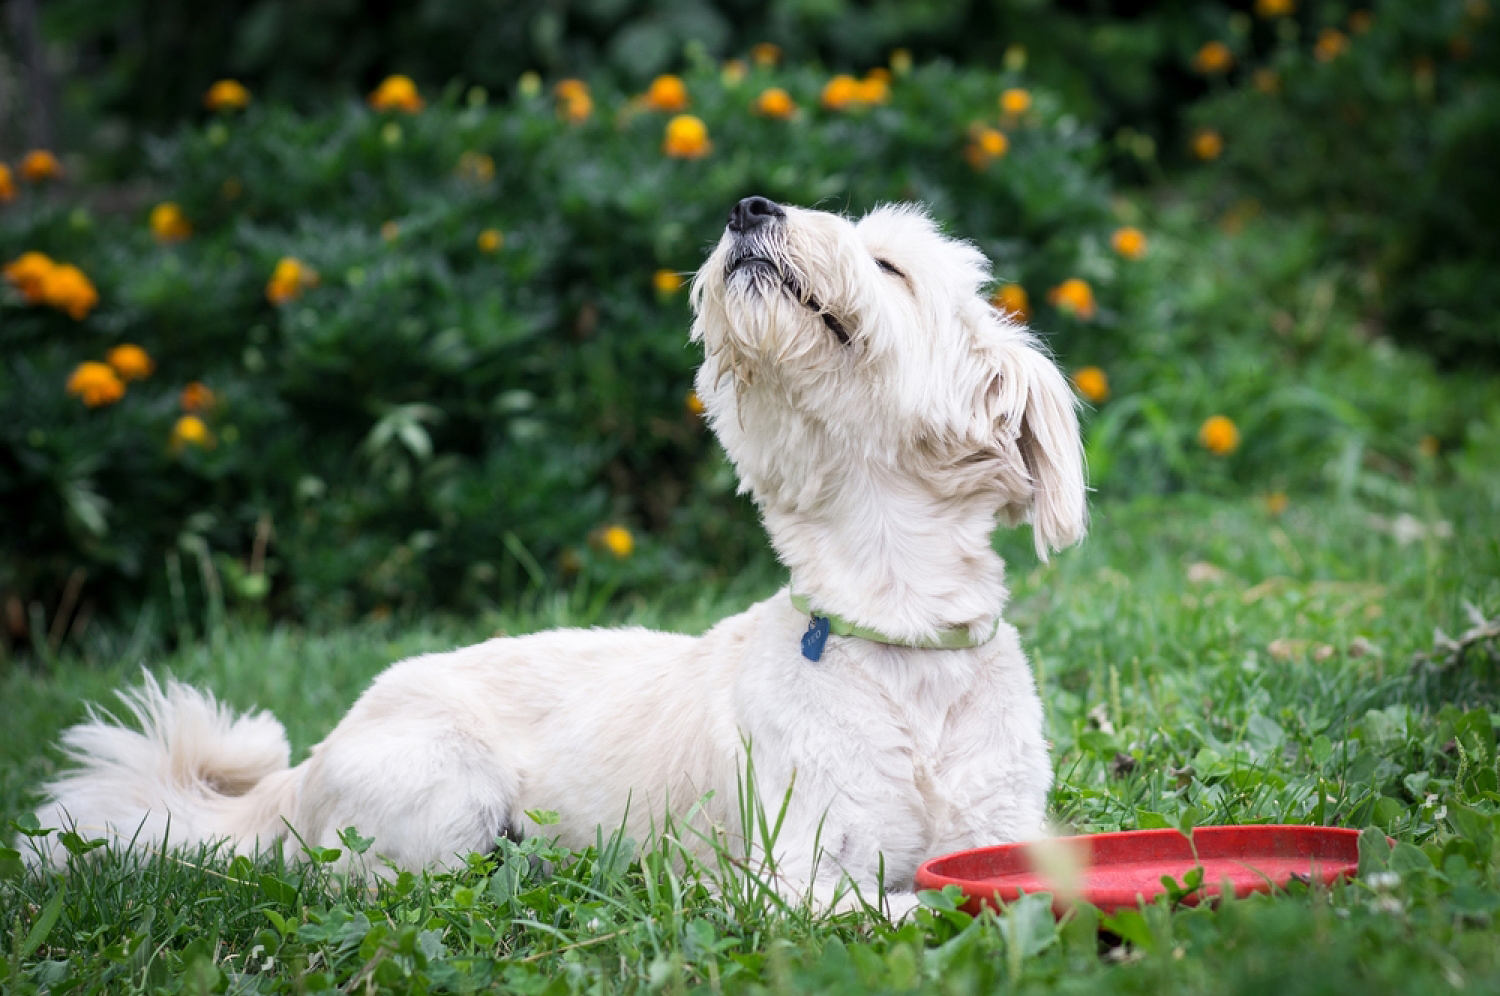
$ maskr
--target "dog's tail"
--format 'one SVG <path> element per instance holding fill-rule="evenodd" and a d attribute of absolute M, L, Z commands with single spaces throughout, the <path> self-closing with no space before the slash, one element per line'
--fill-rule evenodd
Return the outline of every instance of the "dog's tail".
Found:
<path fill-rule="evenodd" d="M 85 839 L 104 837 L 114 844 L 189 845 L 229 838 L 236 852 L 247 853 L 283 835 L 300 780 L 297 769 L 289 769 L 289 747 L 281 724 L 266 712 L 237 716 L 209 694 L 171 680 L 163 687 L 148 673 L 140 687 L 118 693 L 139 729 L 119 724 L 112 715 L 90 709 L 87 721 L 64 732 L 63 751 L 75 765 L 45 786 L 46 800 L 37 812 L 43 827 L 73 829 Z M 43 839 L 44 848 L 20 848 L 36 857 L 49 852 L 60 863 L 67 853 L 55 834 Z"/>

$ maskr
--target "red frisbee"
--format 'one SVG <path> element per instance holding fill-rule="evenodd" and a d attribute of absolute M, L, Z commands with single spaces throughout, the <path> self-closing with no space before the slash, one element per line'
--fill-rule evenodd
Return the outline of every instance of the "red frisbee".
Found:
<path fill-rule="evenodd" d="M 1285 886 L 1293 880 L 1331 885 L 1335 880 L 1354 876 L 1358 866 L 1358 830 L 1294 825 L 1200 827 L 1193 832 L 1192 843 L 1175 829 L 1158 829 L 1058 838 L 969 850 L 931 859 L 918 868 L 915 879 L 917 889 L 936 889 L 958 884 L 967 899 L 963 909 L 976 914 L 983 905 L 997 906 L 1025 894 L 1051 893 L 1059 915 L 1079 898 L 1105 911 L 1134 907 L 1167 892 L 1161 877 L 1169 876 L 1180 885 L 1195 864 L 1204 867 L 1203 886 L 1183 901 L 1191 904 L 1231 890 L 1237 897 Z"/>

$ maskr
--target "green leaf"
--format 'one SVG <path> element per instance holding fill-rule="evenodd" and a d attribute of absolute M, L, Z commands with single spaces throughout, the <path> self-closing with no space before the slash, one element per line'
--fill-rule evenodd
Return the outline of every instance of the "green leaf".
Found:
<path fill-rule="evenodd" d="M 297 888 L 268 873 L 260 876 L 259 883 L 262 890 L 272 901 L 288 906 L 294 905 L 297 897 Z"/>
<path fill-rule="evenodd" d="M 65 885 L 59 881 L 58 891 L 46 905 L 17 952 L 18 959 L 23 961 L 41 946 L 51 932 L 59 917 L 63 906 L 66 892 Z"/>
<path fill-rule="evenodd" d="M 59 840 L 72 856 L 79 857 L 93 850 L 104 846 L 109 842 L 104 838 L 98 838 L 86 841 L 74 831 L 65 831 L 59 834 Z"/>
<path fill-rule="evenodd" d="M 22 835 L 33 838 L 44 837 L 53 832 L 55 828 L 42 828 L 36 816 L 30 813 L 26 813 L 9 822 L 10 827 Z"/>
<path fill-rule="evenodd" d="M 1173 825 L 1164 814 L 1147 810 L 1137 810 L 1137 826 L 1142 829 L 1171 829 Z"/>
<path fill-rule="evenodd" d="M 374 842 L 374 837 L 361 837 L 355 827 L 351 826 L 338 832 L 339 839 L 350 851 L 356 854 L 365 854 Z"/>
<path fill-rule="evenodd" d="M 1358 841 L 1358 875 L 1363 878 L 1375 873 L 1386 871 L 1389 866 L 1391 847 L 1384 832 L 1376 828 L 1368 827 L 1361 831 Z"/>
<path fill-rule="evenodd" d="M 560 823 L 560 816 L 556 811 L 544 810 L 525 810 L 525 815 L 534 822 L 540 826 L 552 826 Z"/>
<path fill-rule="evenodd" d="M 24 874 L 25 868 L 18 850 L 8 847 L 0 847 L 0 881 L 20 879 Z"/>

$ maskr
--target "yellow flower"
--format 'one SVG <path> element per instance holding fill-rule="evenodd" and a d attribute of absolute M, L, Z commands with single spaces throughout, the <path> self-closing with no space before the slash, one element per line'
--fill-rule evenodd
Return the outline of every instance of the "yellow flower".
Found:
<path fill-rule="evenodd" d="M 1147 251 L 1147 240 L 1145 236 L 1138 228 L 1126 226 L 1116 230 L 1111 237 L 1111 245 L 1118 254 L 1128 259 L 1136 260 L 1144 257 Z"/>
<path fill-rule="evenodd" d="M 503 234 L 498 230 L 491 227 L 480 232 L 477 239 L 478 248 L 484 253 L 493 253 L 497 251 L 503 246 L 504 240 Z"/>
<path fill-rule="evenodd" d="M 1077 277 L 1068 279 L 1050 291 L 1048 296 L 1049 302 L 1062 311 L 1069 313 L 1082 320 L 1090 320 L 1095 316 L 1096 306 L 1092 290 L 1089 284 Z"/>
<path fill-rule="evenodd" d="M 709 140 L 706 126 L 702 120 L 693 115 L 681 114 L 672 118 L 666 126 L 663 144 L 663 150 L 666 155 L 675 158 L 697 159 L 707 155 L 712 150 L 712 144 Z"/>
<path fill-rule="evenodd" d="M 619 525 L 612 525 L 603 530 L 601 541 L 604 547 L 617 557 L 622 559 L 629 556 L 633 552 L 634 546 L 634 538 L 628 529 Z"/>
<path fill-rule="evenodd" d="M 127 343 L 115 346 L 106 353 L 106 362 L 125 381 L 143 379 L 154 371 L 154 363 L 144 349 L 136 345 Z"/>
<path fill-rule="evenodd" d="M 764 116 L 783 119 L 787 119 L 793 116 L 798 108 L 786 90 L 779 87 L 771 87 L 762 92 L 753 105 L 755 112 Z"/>
<path fill-rule="evenodd" d="M 1314 47 L 1315 57 L 1322 62 L 1330 62 L 1342 54 L 1348 48 L 1348 41 L 1345 35 L 1333 28 L 1326 28 L 1320 34 Z"/>
<path fill-rule="evenodd" d="M 1234 55 L 1227 45 L 1220 41 L 1214 40 L 1206 43 L 1198 50 L 1193 59 L 1193 65 L 1196 71 L 1205 75 L 1221 74 L 1228 71 L 1234 63 Z"/>
<path fill-rule="evenodd" d="M 5 276 L 17 289 L 29 304 L 39 304 L 45 301 L 45 282 L 57 265 L 54 261 L 44 254 L 36 251 L 29 251 L 4 266 L 3 271 Z"/>
<path fill-rule="evenodd" d="M 1231 453 L 1240 445 L 1240 433 L 1233 421 L 1224 415 L 1214 415 L 1207 419 L 1200 428 L 1198 435 L 1200 443 L 1213 454 L 1222 456 Z"/>
<path fill-rule="evenodd" d="M 977 126 L 971 129 L 971 140 L 966 150 L 966 157 L 975 170 L 984 170 L 995 159 L 1003 157 L 1008 151 L 1009 142 L 1006 136 L 996 129 L 984 126 Z"/>
<path fill-rule="evenodd" d="M 13 175 L 9 166 L 0 162 L 0 203 L 5 203 L 14 199 L 16 193 Z"/>
<path fill-rule="evenodd" d="M 751 48 L 751 59 L 758 67 L 771 67 L 776 65 L 781 57 L 781 49 L 777 45 L 769 43 L 759 43 Z"/>
<path fill-rule="evenodd" d="M 839 74 L 829 80 L 822 92 L 821 99 L 824 106 L 832 110 L 841 110 L 859 101 L 861 93 L 861 83 L 853 77 L 845 74 Z"/>
<path fill-rule="evenodd" d="M 1281 516 L 1286 510 L 1289 503 L 1288 496 L 1283 491 L 1276 491 L 1267 495 L 1265 499 L 1266 508 L 1269 513 L 1274 516 Z"/>
<path fill-rule="evenodd" d="M 683 80 L 679 76 L 667 74 L 656 77 L 650 85 L 643 101 L 644 105 L 650 109 L 667 112 L 677 112 L 685 110 L 689 103 L 688 94 Z"/>
<path fill-rule="evenodd" d="M 180 393 L 179 398 L 180 405 L 186 412 L 203 412 L 213 407 L 216 402 L 216 397 L 213 391 L 201 382 L 194 381 L 185 386 Z"/>
<path fill-rule="evenodd" d="M 1102 403 L 1110 397 L 1110 390 L 1107 375 L 1101 368 L 1094 366 L 1089 366 L 1080 369 L 1074 373 L 1073 378 L 1074 385 L 1085 398 L 1094 403 Z"/>
<path fill-rule="evenodd" d="M 467 150 L 460 154 L 455 173 L 463 180 L 479 185 L 487 183 L 494 178 L 495 164 L 491 155 L 473 150 Z"/>
<path fill-rule="evenodd" d="M 267 285 L 266 292 L 267 299 L 274 304 L 279 305 L 299 297 L 303 290 L 316 285 L 320 281 L 317 272 L 293 257 L 283 257 L 277 264 Z"/>
<path fill-rule="evenodd" d="M 687 411 L 693 416 L 700 417 L 706 412 L 706 407 L 695 391 L 689 391 L 684 400 L 684 405 Z"/>
<path fill-rule="evenodd" d="M 1201 160 L 1208 161 L 1218 158 L 1222 154 L 1224 145 L 1222 137 L 1215 129 L 1201 128 L 1194 135 L 1192 142 L 1192 149 L 1195 156 Z"/>
<path fill-rule="evenodd" d="M 415 113 L 420 111 L 426 106 L 412 79 L 404 75 L 396 74 L 387 77 L 367 98 L 369 105 L 377 111 L 401 111 L 407 113 Z"/>
<path fill-rule="evenodd" d="M 1367 10 L 1358 10 L 1351 13 L 1348 18 L 1348 25 L 1353 34 L 1366 34 L 1373 26 L 1373 14 Z"/>
<path fill-rule="evenodd" d="M 247 106 L 252 98 L 249 92 L 241 83 L 231 79 L 216 81 L 205 94 L 204 103 L 209 110 L 219 111 L 233 109 L 241 109 Z"/>
<path fill-rule="evenodd" d="M 1255 10 L 1258 15 L 1264 18 L 1286 17 L 1292 14 L 1295 9 L 1295 0 L 1255 0 Z"/>
<path fill-rule="evenodd" d="M 1030 317 L 1028 296 L 1023 286 L 1015 283 L 1008 283 L 1002 285 L 996 292 L 991 301 L 992 305 L 1004 314 L 1017 316 L 1024 321 Z"/>
<path fill-rule="evenodd" d="M 1254 70 L 1252 74 L 1252 83 L 1256 90 L 1267 95 L 1273 95 L 1280 91 L 1280 81 L 1278 73 L 1273 69 L 1265 67 L 1261 67 Z"/>
<path fill-rule="evenodd" d="M 669 296 L 678 291 L 684 283 L 683 279 L 677 272 L 666 269 L 658 269 L 653 276 L 653 286 L 660 295 Z"/>
<path fill-rule="evenodd" d="M 730 59 L 723 64 L 721 71 L 721 82 L 727 87 L 734 87 L 743 81 L 748 71 L 745 61 L 738 59 Z"/>
<path fill-rule="evenodd" d="M 554 86 L 554 93 L 558 100 L 558 115 L 571 123 L 579 123 L 588 119 L 592 113 L 594 105 L 587 85 L 578 79 L 563 79 Z"/>
<path fill-rule="evenodd" d="M 149 227 L 158 241 L 165 244 L 184 240 L 192 234 L 192 226 L 179 205 L 174 202 L 164 202 L 154 207 L 149 216 Z"/>
<path fill-rule="evenodd" d="M 1032 97 L 1028 90 L 1021 88 L 1008 88 L 1000 95 L 999 104 L 1003 113 L 1009 117 L 1018 117 L 1025 114 L 1032 107 Z"/>
<path fill-rule="evenodd" d="M 889 62 L 891 70 L 897 75 L 903 76 L 911 71 L 913 63 L 912 56 L 908 49 L 898 48 L 891 52 Z"/>
<path fill-rule="evenodd" d="M 61 264 L 54 267 L 45 276 L 43 282 L 43 296 L 45 303 L 66 313 L 75 320 L 83 320 L 98 303 L 98 293 L 86 275 L 77 267 L 71 264 Z"/>
<path fill-rule="evenodd" d="M 179 450 L 188 444 L 202 448 L 211 448 L 215 443 L 213 436 L 205 422 L 198 415 L 188 414 L 180 417 L 176 420 L 171 435 L 171 444 L 174 450 Z"/>
<path fill-rule="evenodd" d="M 887 103 L 890 93 L 888 80 L 881 76 L 877 75 L 878 71 L 873 71 L 862 81 L 857 84 L 857 99 L 860 103 L 870 105 Z"/>
<path fill-rule="evenodd" d="M 31 150 L 23 158 L 19 166 L 19 171 L 23 179 L 35 183 L 62 177 L 63 170 L 60 162 L 52 152 L 45 150 Z"/>
<path fill-rule="evenodd" d="M 125 384 L 111 367 L 104 363 L 90 361 L 79 364 L 66 381 L 66 389 L 69 394 L 79 397 L 89 408 L 115 403 L 125 394 Z"/>

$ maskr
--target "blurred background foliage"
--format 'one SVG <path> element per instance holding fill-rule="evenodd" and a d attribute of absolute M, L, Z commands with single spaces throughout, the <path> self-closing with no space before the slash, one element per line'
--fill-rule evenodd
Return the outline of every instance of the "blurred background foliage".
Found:
<path fill-rule="evenodd" d="M 39 252 L 80 274 L 50 301 L 14 273 L 0 293 L 0 595 L 7 643 L 48 653 L 99 616 L 127 619 L 145 603 L 188 635 L 193 621 L 225 614 L 334 620 L 441 606 L 473 611 L 561 582 L 590 600 L 669 586 L 722 585 L 775 570 L 752 512 L 693 406 L 685 280 L 721 230 L 726 209 L 747 193 L 856 213 L 892 199 L 915 199 L 996 261 L 997 301 L 1028 313 L 1084 395 L 1092 483 L 1104 496 L 1180 490 L 1262 494 L 1275 512 L 1298 494 L 1333 490 L 1389 515 L 1412 508 L 1424 481 L 1494 480 L 1500 449 L 1497 151 L 1497 19 L 1486 0 L 1219 3 L 847 2 L 840 0 L 360 4 L 342 0 L 191 5 L 170 0 L 9 0 L 0 74 L 0 153 L 13 196 L 0 205 L 0 262 Z M 231 76 L 247 88 L 248 106 L 203 107 L 211 84 Z M 677 156 L 664 152 L 669 119 L 685 110 L 702 124 L 677 133 Z"/>

